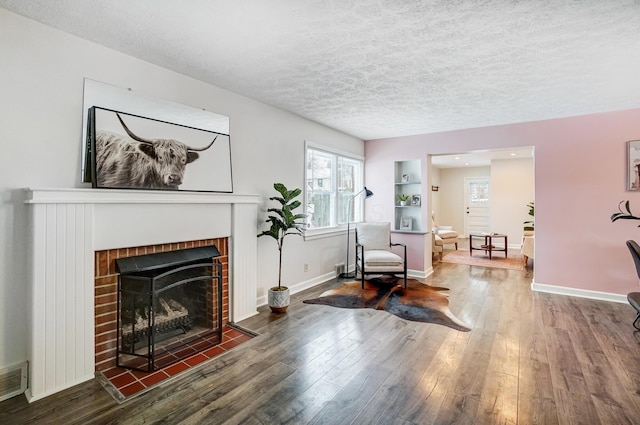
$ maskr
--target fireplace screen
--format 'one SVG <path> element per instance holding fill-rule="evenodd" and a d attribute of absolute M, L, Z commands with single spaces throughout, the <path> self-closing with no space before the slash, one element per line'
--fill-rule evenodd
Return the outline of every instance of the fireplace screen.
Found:
<path fill-rule="evenodd" d="M 118 273 L 118 311 L 117 366 L 149 372 L 162 368 L 220 343 L 222 336 L 222 265 L 212 259 L 221 255 L 215 246 L 209 246 L 182 250 L 115 259 Z"/>

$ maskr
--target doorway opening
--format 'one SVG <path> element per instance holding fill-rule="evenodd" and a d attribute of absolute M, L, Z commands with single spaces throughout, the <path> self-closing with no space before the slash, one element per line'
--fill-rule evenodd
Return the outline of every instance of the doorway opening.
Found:
<path fill-rule="evenodd" d="M 528 204 L 534 201 L 534 148 L 529 146 L 502 149 L 484 150 L 436 155 L 429 155 L 429 185 L 438 187 L 439 191 L 429 191 L 429 209 L 436 218 L 437 223 L 450 226 L 460 234 L 460 249 L 464 249 L 466 239 L 470 233 L 494 232 L 508 235 L 509 250 L 519 250 L 524 232 L 524 222 L 531 219 Z"/>

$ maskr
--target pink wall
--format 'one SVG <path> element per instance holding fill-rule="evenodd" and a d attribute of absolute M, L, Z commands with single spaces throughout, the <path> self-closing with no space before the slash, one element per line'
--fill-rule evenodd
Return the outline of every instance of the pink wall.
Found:
<path fill-rule="evenodd" d="M 533 122 L 369 141 L 365 142 L 365 182 L 377 195 L 369 199 L 366 206 L 366 220 L 393 221 L 393 161 L 424 158 L 429 154 L 457 153 L 473 150 L 535 145 L 535 168 L 536 238 L 534 278 L 535 283 L 620 294 L 639 289 L 638 279 L 632 260 L 624 241 L 630 239 L 640 240 L 640 222 L 630 221 L 611 223 L 609 218 L 621 200 L 630 200 L 631 211 L 640 215 L 640 192 L 626 192 L 626 141 L 640 138 L 640 109 Z M 423 205 L 426 192 L 429 183 L 423 178 Z"/>

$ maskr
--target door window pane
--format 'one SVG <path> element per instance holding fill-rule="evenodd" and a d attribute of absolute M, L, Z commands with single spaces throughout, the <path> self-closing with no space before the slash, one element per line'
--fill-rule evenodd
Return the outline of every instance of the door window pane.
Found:
<path fill-rule="evenodd" d="M 489 202 L 489 183 L 479 183 L 471 182 L 469 188 L 470 186 L 469 195 L 469 206 L 480 205 L 487 205 Z"/>

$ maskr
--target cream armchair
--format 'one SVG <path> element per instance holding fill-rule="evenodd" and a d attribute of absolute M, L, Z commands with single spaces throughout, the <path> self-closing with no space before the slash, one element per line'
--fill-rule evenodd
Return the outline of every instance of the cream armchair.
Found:
<path fill-rule="evenodd" d="M 434 214 L 432 214 L 433 225 L 432 232 L 432 251 L 438 254 L 441 261 L 443 256 L 444 245 L 450 244 L 454 244 L 457 251 L 458 247 L 458 241 L 459 235 L 456 231 L 452 229 L 452 226 L 440 226 L 436 225 Z"/>
<path fill-rule="evenodd" d="M 360 273 L 362 288 L 364 288 L 365 274 L 381 274 L 402 275 L 405 289 L 407 285 L 406 245 L 398 243 L 391 243 L 390 223 L 384 222 L 382 223 L 358 223 L 356 227 L 356 274 Z M 392 246 L 397 246 L 402 248 L 402 257 L 390 251 Z"/>

